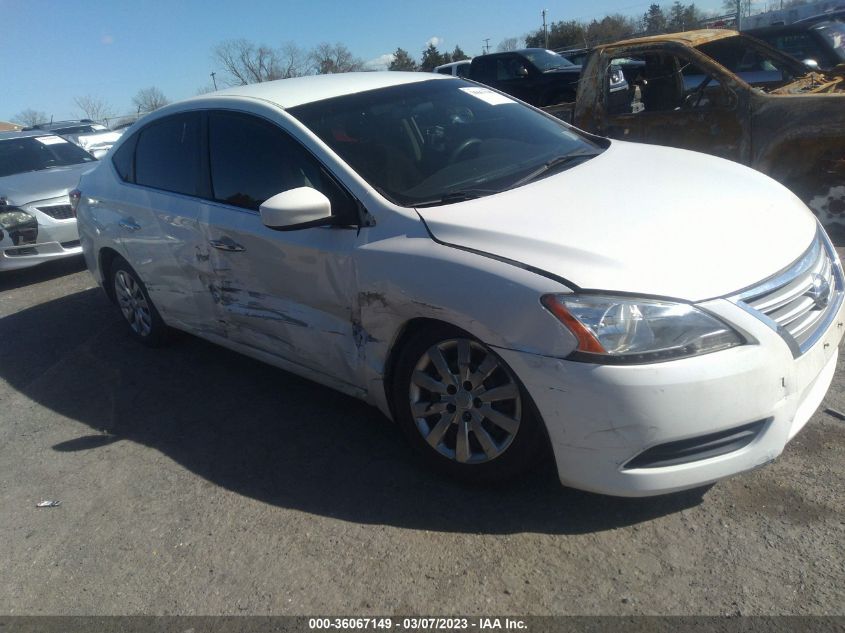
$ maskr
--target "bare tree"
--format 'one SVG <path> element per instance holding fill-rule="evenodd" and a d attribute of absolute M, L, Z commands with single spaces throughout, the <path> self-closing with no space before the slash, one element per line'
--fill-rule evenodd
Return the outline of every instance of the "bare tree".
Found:
<path fill-rule="evenodd" d="M 276 51 L 264 45 L 257 46 L 244 39 L 224 41 L 213 50 L 213 56 L 222 66 L 227 76 L 223 80 L 230 85 L 244 85 L 274 80 L 282 78 L 283 74 Z"/>
<path fill-rule="evenodd" d="M 277 58 L 281 74 L 281 78 L 289 78 L 303 76 L 309 74 L 310 68 L 309 54 L 292 42 L 285 42 L 276 52 Z"/>
<path fill-rule="evenodd" d="M 319 74 L 328 74 L 360 71 L 364 69 L 364 62 L 360 59 L 355 57 L 344 44 L 338 43 L 332 45 L 324 42 L 320 44 L 311 51 L 310 57 L 315 70 Z"/>
<path fill-rule="evenodd" d="M 95 121 L 103 121 L 113 116 L 114 112 L 113 108 L 102 99 L 89 95 L 79 96 L 74 98 L 74 102 L 81 112 L 83 117 L 91 119 Z"/>
<path fill-rule="evenodd" d="M 503 40 L 498 44 L 497 49 L 498 52 L 505 52 L 512 51 L 516 50 L 520 48 L 520 42 L 518 38 L 514 37 L 510 37 Z"/>
<path fill-rule="evenodd" d="M 42 111 L 38 111 L 31 109 L 25 109 L 12 117 L 12 121 L 27 127 L 46 122 L 48 118 L 46 114 Z"/>
<path fill-rule="evenodd" d="M 132 100 L 134 105 L 139 113 L 148 113 L 158 109 L 168 104 L 169 102 L 162 92 L 156 87 L 152 86 L 138 91 Z"/>

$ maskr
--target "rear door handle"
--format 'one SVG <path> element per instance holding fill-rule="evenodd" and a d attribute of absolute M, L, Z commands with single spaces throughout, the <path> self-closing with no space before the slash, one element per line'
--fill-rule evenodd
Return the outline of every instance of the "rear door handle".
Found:
<path fill-rule="evenodd" d="M 224 237 L 218 240 L 209 240 L 209 244 L 213 247 L 217 249 L 229 252 L 245 252 L 245 247 L 239 244 L 228 237 Z"/>
<path fill-rule="evenodd" d="M 124 220 L 119 220 L 118 224 L 123 228 L 132 231 L 137 231 L 141 229 L 140 225 L 131 220 Z"/>

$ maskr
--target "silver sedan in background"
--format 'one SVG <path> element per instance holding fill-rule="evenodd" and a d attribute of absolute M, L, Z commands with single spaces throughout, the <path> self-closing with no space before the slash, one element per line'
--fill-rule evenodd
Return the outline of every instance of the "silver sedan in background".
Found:
<path fill-rule="evenodd" d="M 81 175 L 91 169 L 96 160 L 91 154 L 63 138 L 48 132 L 35 131 L 0 133 L 0 271 L 29 267 L 54 259 L 81 254 L 76 218 L 70 204 L 69 193 L 77 184 Z"/>

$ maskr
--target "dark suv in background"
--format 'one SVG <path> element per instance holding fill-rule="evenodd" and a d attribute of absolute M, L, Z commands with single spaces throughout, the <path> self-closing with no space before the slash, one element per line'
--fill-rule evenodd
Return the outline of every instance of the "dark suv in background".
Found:
<path fill-rule="evenodd" d="M 771 26 L 748 30 L 743 32 L 764 41 L 781 51 L 805 63 L 815 62 L 820 70 L 828 70 L 845 63 L 845 23 L 833 20 L 818 21 L 804 20 L 792 24 Z"/>

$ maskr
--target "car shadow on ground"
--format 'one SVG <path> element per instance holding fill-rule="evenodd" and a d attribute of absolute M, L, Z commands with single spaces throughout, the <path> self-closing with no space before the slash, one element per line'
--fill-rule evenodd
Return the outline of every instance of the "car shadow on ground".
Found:
<path fill-rule="evenodd" d="M 65 453 L 94 450 L 118 440 L 129 440 L 154 448 L 205 479 L 234 492 L 274 505 L 366 524 L 382 524 L 428 530 L 485 533 L 585 533 L 634 524 L 697 505 L 705 489 L 641 500 L 614 499 L 561 487 L 549 462 L 523 478 L 505 485 L 481 487 L 460 485 L 436 476 L 419 464 L 394 425 L 374 408 L 332 390 L 190 336 L 182 335 L 168 348 L 151 350 L 130 339 L 117 312 L 97 288 L 35 306 L 0 320 L 0 377 L 28 398 L 59 414 L 86 424 L 92 431 L 81 435 L 69 425 L 68 439 L 51 447 Z"/>
<path fill-rule="evenodd" d="M 0 291 L 7 291 L 42 282 L 85 270 L 86 266 L 84 258 L 80 255 L 52 261 L 29 268 L 0 272 Z"/>

